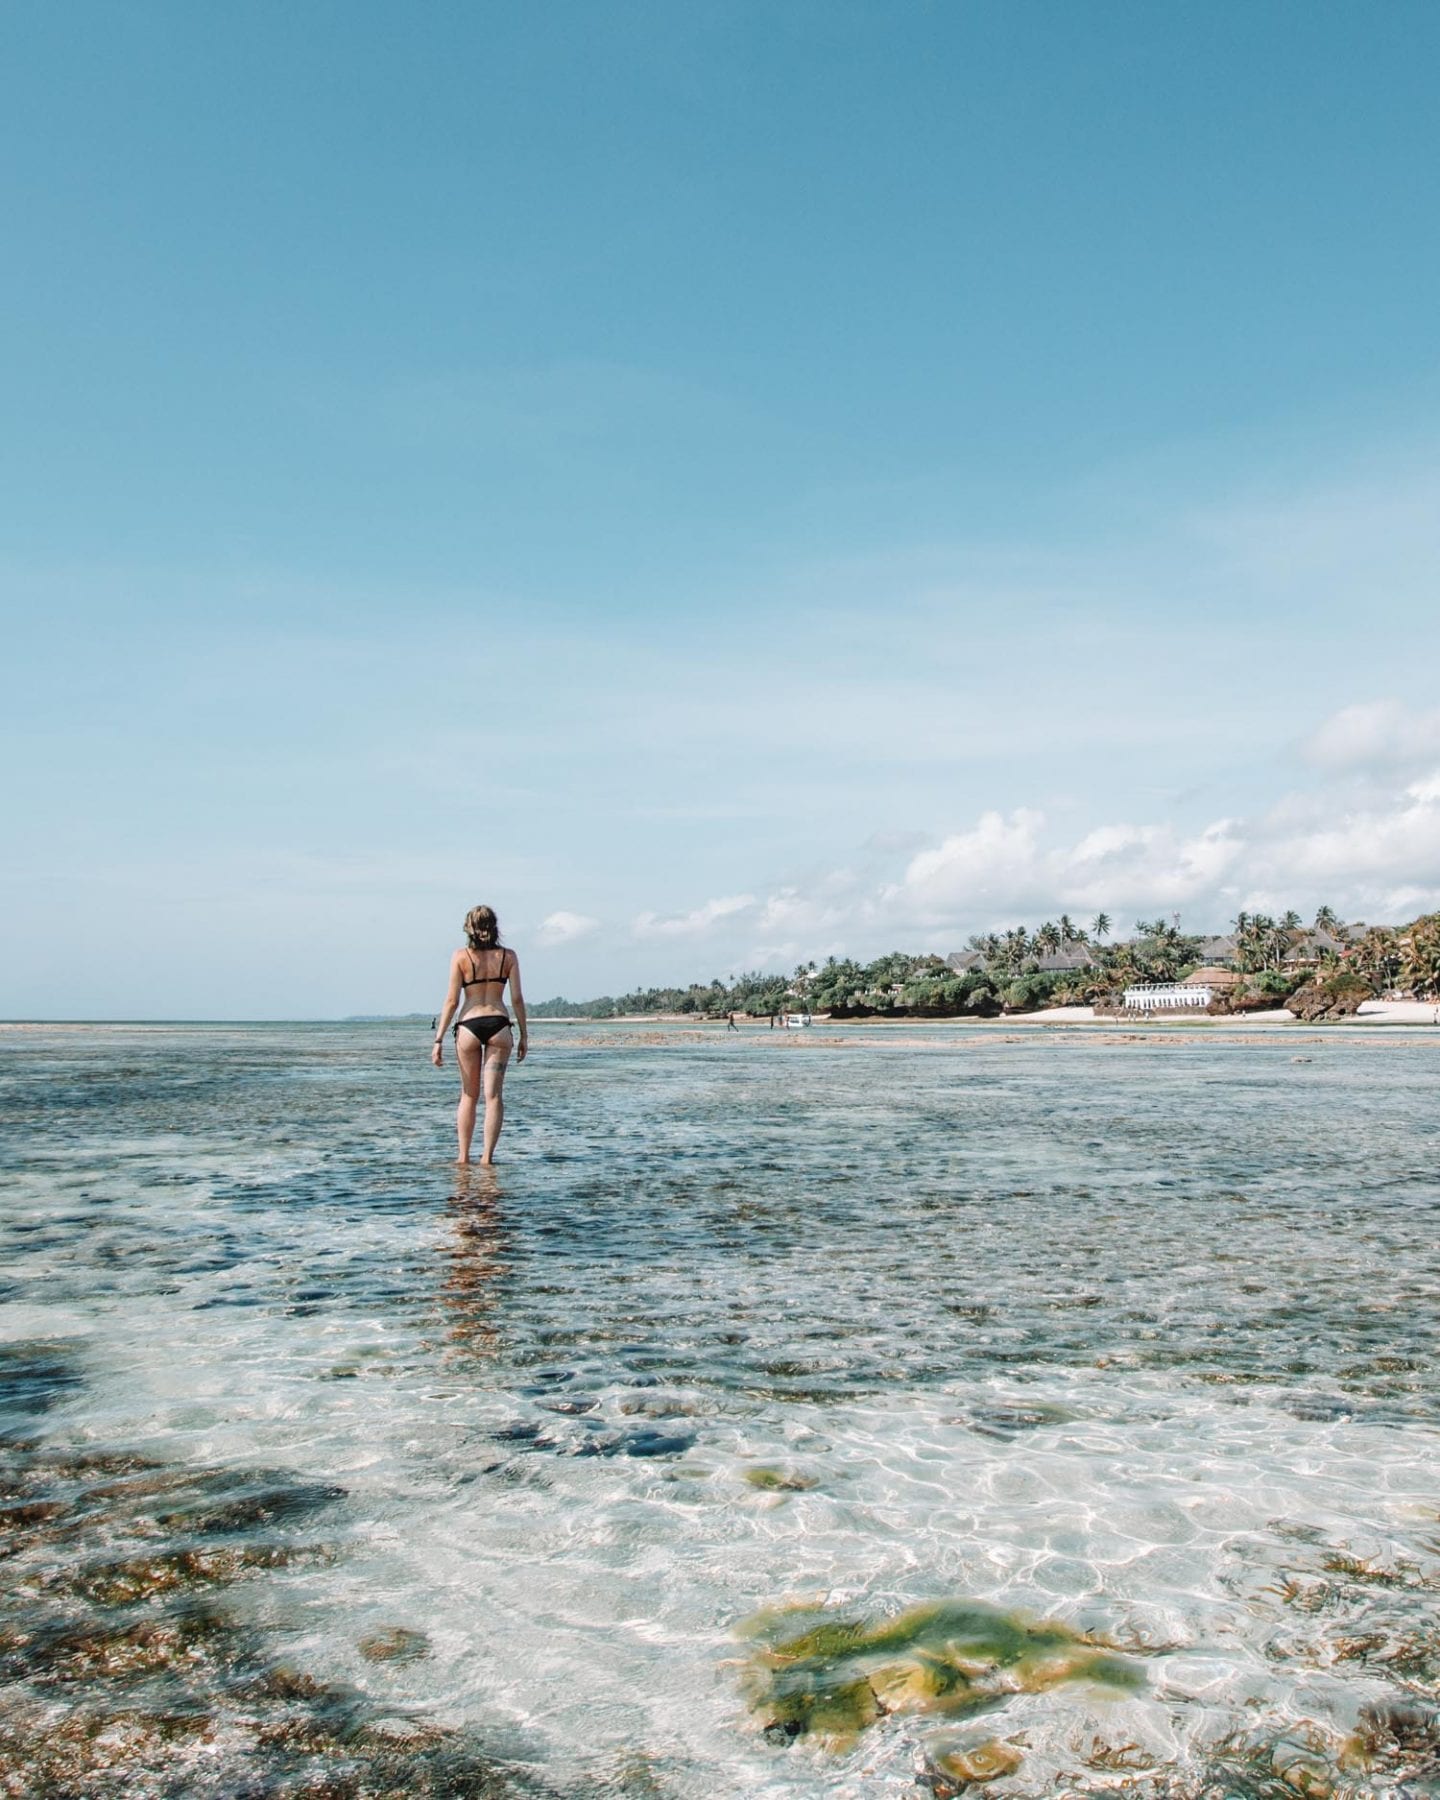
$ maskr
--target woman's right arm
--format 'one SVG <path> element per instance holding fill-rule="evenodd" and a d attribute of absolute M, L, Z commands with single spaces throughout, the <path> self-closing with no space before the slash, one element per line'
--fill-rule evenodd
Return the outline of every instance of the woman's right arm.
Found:
<path fill-rule="evenodd" d="M 452 957 L 448 990 L 437 1021 L 431 1059 L 435 1067 L 443 1066 L 443 1037 L 459 1001 L 461 989 L 461 964 L 460 953 L 456 952 Z"/>

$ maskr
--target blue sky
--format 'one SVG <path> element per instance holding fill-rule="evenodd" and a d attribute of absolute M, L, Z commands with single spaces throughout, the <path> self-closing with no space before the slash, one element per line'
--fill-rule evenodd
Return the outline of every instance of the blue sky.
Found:
<path fill-rule="evenodd" d="M 1329 902 L 1371 919 L 1440 904 L 1440 716 L 1434 682 L 1440 542 L 1440 244 L 1433 187 L 1440 10 L 1429 4 L 704 4 L 56 5 L 0 17 L 1 597 L 5 618 L 0 1014 L 11 1016 L 304 1016 L 433 1007 L 463 910 L 488 899 L 527 959 L 531 992 L 574 996 L 841 951 L 954 946 L 971 930 L 1060 910 L 1173 911 L 1208 926 L 1243 905 Z"/>

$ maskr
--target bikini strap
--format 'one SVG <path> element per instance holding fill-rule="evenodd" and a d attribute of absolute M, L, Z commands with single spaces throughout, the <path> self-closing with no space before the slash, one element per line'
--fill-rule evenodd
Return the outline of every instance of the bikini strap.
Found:
<path fill-rule="evenodd" d="M 469 959 L 469 973 L 462 986 L 497 983 L 503 984 L 509 977 L 510 969 L 507 960 L 511 954 L 505 947 L 495 946 L 500 951 L 501 959 L 499 970 L 496 975 L 486 975 L 483 971 L 478 975 L 474 973 L 478 954 L 472 950 L 466 952 Z"/>

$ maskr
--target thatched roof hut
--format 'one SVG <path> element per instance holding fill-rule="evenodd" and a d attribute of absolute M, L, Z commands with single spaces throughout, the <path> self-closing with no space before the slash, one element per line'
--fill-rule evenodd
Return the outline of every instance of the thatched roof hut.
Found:
<path fill-rule="evenodd" d="M 1214 988 L 1228 989 L 1238 986 L 1243 978 L 1239 972 L 1233 969 L 1211 965 L 1200 967 L 1186 978 L 1184 985 L 1189 986 L 1205 985 Z"/>

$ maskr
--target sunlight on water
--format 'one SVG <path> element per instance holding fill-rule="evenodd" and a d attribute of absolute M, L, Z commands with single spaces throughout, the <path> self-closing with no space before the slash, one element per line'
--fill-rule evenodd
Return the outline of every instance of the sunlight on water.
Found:
<path fill-rule="evenodd" d="M 351 1792 L 760 1796 L 1433 1794 L 1440 1779 L 1440 1439 L 1437 1047 L 1407 1034 L 1292 1034 L 1128 1040 L 962 1028 L 779 1037 L 547 1026 L 511 1082 L 504 1164 L 491 1175 L 449 1166 L 451 1083 L 428 1068 L 424 1027 L 36 1028 L 0 1036 L 5 1549 L 0 1655 L 15 1701 L 0 1751 L 38 1793 L 289 1793 L 318 1772 L 351 1772 Z"/>

